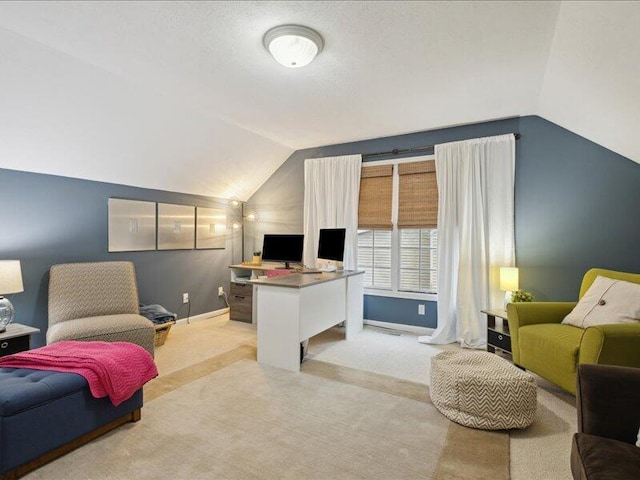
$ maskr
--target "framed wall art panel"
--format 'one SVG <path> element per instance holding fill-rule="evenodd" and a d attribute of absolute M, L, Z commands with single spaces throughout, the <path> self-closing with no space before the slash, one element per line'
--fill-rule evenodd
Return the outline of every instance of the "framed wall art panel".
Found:
<path fill-rule="evenodd" d="M 197 207 L 196 249 L 224 249 L 226 246 L 227 220 L 226 211 L 221 209 Z"/>
<path fill-rule="evenodd" d="M 158 203 L 158 227 L 157 238 L 158 250 L 194 249 L 195 236 L 195 207 L 191 206 L 171 204 Z"/>
<path fill-rule="evenodd" d="M 155 202 L 110 198 L 108 202 L 108 252 L 156 250 L 156 206 Z"/>

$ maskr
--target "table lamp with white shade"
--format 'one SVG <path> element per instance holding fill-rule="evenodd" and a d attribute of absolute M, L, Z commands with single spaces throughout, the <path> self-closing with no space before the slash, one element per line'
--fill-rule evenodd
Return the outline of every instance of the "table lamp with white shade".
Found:
<path fill-rule="evenodd" d="M 19 293 L 24 291 L 22 279 L 20 261 L 18 260 L 0 260 L 0 333 L 4 332 L 8 324 L 13 321 L 15 312 L 14 308 L 10 301 L 1 295 Z"/>
<path fill-rule="evenodd" d="M 519 289 L 519 275 L 518 268 L 514 267 L 500 267 L 500 289 L 505 291 L 505 295 L 504 308 L 506 309 L 507 304 L 512 302 L 512 296 L 513 292 Z"/>

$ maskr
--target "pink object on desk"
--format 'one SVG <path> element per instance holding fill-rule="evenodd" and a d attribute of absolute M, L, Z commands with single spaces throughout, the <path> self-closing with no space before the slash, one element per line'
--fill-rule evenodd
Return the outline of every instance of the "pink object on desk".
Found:
<path fill-rule="evenodd" d="M 282 269 L 278 269 L 276 270 L 268 270 L 267 269 L 266 274 L 268 278 L 285 275 L 291 274 L 293 272 L 292 270 Z"/>

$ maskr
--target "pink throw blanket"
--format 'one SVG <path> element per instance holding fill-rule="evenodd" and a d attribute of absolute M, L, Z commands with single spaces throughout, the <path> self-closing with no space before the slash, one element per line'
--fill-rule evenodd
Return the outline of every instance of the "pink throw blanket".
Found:
<path fill-rule="evenodd" d="M 7 356 L 0 358 L 0 367 L 22 368 L 80 374 L 88 381 L 91 393 L 97 399 L 108 395 L 113 405 L 117 406 L 129 398 L 147 382 L 158 375 L 157 367 L 151 355 L 143 348 L 135 344 L 124 342 L 79 341 L 62 341 L 44 347 Z"/>

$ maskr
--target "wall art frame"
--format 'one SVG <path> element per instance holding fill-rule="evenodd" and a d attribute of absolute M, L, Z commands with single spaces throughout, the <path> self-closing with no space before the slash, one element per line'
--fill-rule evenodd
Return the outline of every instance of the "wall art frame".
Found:
<path fill-rule="evenodd" d="M 157 246 L 158 250 L 183 250 L 194 249 L 195 241 L 195 207 L 191 206 L 174 204 L 157 203 L 157 217 L 158 221 L 157 236 Z"/>
<path fill-rule="evenodd" d="M 196 249 L 225 249 L 227 240 L 227 215 L 225 209 L 205 207 L 197 207 L 196 214 Z"/>
<path fill-rule="evenodd" d="M 108 198 L 108 252 L 147 251 L 156 249 L 156 203 L 145 201 L 114 198 Z"/>

